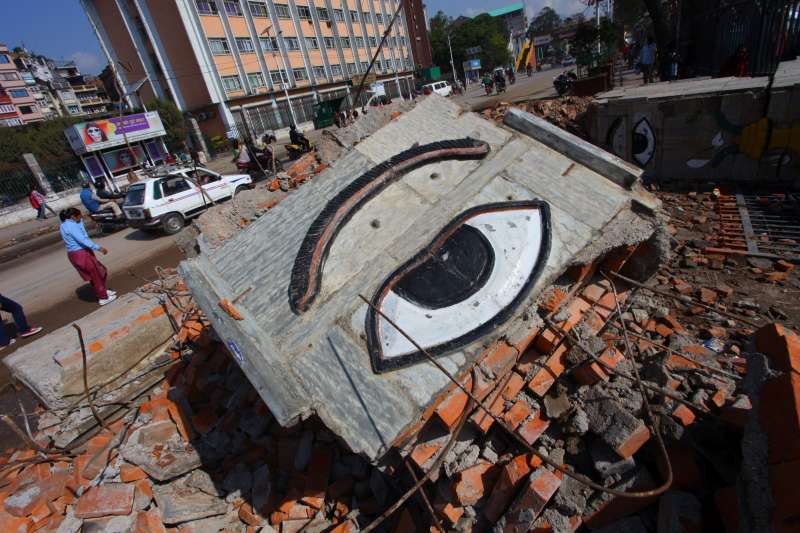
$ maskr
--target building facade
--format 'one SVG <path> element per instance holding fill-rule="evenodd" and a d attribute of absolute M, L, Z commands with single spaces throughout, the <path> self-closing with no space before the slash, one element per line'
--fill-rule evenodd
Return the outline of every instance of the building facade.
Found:
<path fill-rule="evenodd" d="M 34 92 L 30 88 L 35 83 L 30 83 L 23 78 L 23 74 L 28 74 L 19 70 L 6 45 L 0 44 L 0 126 L 18 126 L 44 120 L 43 114 L 38 106 Z"/>
<path fill-rule="evenodd" d="M 504 21 L 510 33 L 508 47 L 514 58 L 518 56 L 525 44 L 528 27 L 528 21 L 523 3 L 516 3 L 487 12 L 489 16 L 501 18 Z"/>
<path fill-rule="evenodd" d="M 415 65 L 424 68 L 430 67 L 433 63 L 429 35 L 428 18 L 425 6 L 421 0 L 402 0 L 404 5 L 403 10 L 405 15 L 412 55 L 415 61 Z"/>
<path fill-rule="evenodd" d="M 313 104 L 320 100 L 348 96 L 354 79 L 365 72 L 397 6 L 393 0 L 80 0 L 111 64 L 125 66 L 115 68 L 113 74 L 120 86 L 126 88 L 145 80 L 135 96 L 127 88 L 125 98 L 133 106 L 137 97 L 146 102 L 155 97 L 171 99 L 181 111 L 192 113 L 208 136 L 236 133 L 243 121 L 256 134 L 312 120 Z M 389 94 L 397 94 L 397 86 L 409 82 L 414 64 L 405 19 L 399 16 L 372 70 L 386 84 Z"/>

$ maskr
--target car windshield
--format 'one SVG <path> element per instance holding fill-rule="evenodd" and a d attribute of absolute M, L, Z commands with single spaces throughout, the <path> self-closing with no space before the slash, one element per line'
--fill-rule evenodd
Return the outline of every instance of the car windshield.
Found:
<path fill-rule="evenodd" d="M 125 198 L 124 205 L 129 206 L 138 206 L 144 204 L 145 196 L 145 184 L 143 183 L 141 184 L 134 184 L 130 186 L 127 193 Z"/>

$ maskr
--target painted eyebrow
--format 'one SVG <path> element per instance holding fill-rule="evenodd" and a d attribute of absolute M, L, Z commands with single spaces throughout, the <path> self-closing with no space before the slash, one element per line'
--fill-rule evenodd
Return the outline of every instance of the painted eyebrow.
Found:
<path fill-rule="evenodd" d="M 483 159 L 490 151 L 489 143 L 469 138 L 451 140 L 440 141 L 414 147 L 400 153 L 372 168 L 354 180 L 330 200 L 312 223 L 304 238 L 294 262 L 288 291 L 290 308 L 296 315 L 306 312 L 319 293 L 323 266 L 335 237 L 359 208 L 409 171 L 430 163 L 443 160 Z"/>

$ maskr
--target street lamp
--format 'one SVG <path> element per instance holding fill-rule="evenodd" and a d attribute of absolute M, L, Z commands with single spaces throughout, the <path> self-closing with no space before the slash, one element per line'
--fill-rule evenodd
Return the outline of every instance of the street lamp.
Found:
<path fill-rule="evenodd" d="M 297 126 L 297 122 L 289 95 L 287 86 L 288 76 L 288 68 L 281 52 L 280 56 L 283 67 L 283 72 L 281 75 L 281 81 L 289 109 L 293 124 Z M 282 42 L 283 31 L 279 28 L 276 33 L 276 44 L 280 41 Z M 269 35 L 272 26 L 267 26 L 258 36 L 262 36 L 265 34 Z M 274 46 L 273 48 L 273 60 L 277 53 Z"/>

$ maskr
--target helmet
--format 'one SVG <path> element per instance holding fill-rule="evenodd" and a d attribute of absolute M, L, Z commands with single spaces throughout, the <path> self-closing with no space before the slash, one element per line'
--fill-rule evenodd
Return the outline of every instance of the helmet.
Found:
<path fill-rule="evenodd" d="M 296 130 L 296 126 L 293 124 L 291 125 L 290 126 L 290 131 L 294 131 Z"/>

